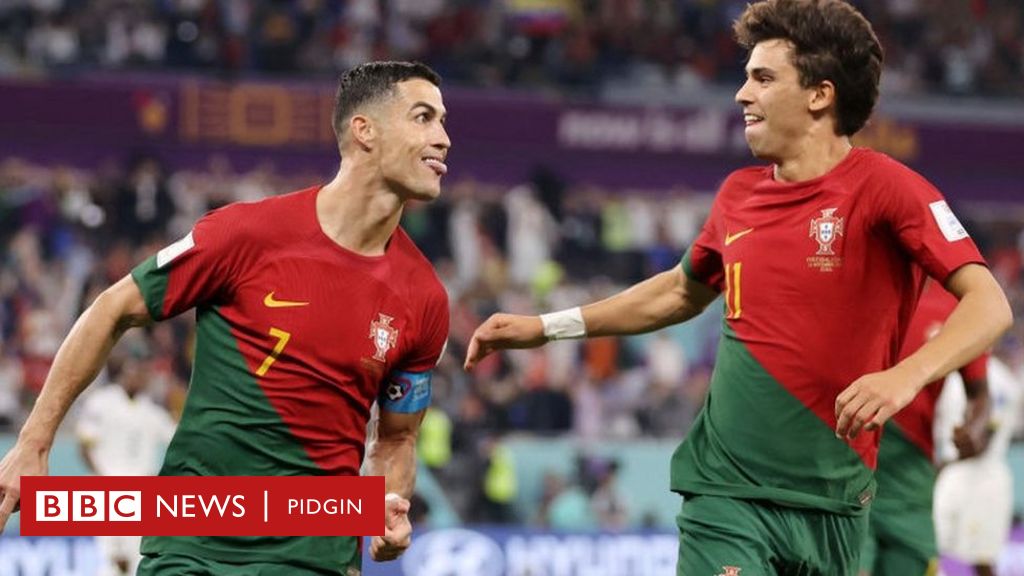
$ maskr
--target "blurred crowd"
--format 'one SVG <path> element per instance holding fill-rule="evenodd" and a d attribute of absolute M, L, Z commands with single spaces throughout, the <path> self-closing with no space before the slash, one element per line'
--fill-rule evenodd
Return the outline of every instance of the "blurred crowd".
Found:
<path fill-rule="evenodd" d="M 731 23 L 745 8 L 747 0 L 162 0 L 142 2 L 131 0 L 8 0 L 0 3 L 0 74 L 69 73 L 83 69 L 196 70 L 227 76 L 243 73 L 330 75 L 370 59 L 418 59 L 433 65 L 448 81 L 459 84 L 596 92 L 609 86 L 690 91 L 715 82 L 735 85 L 742 72 L 742 52 L 731 38 Z M 1024 95 L 1024 3 L 1014 0 L 852 0 L 873 22 L 887 51 L 886 93 Z"/>
<path fill-rule="evenodd" d="M 616 191 L 568 186 L 553 172 L 539 168 L 533 180 L 511 188 L 472 181 L 453 182 L 437 202 L 409 206 L 402 224 L 429 257 L 449 290 L 452 314 L 450 343 L 434 378 L 434 404 L 421 428 L 420 459 L 448 486 L 464 487 L 449 497 L 465 520 L 500 521 L 515 519 L 515 473 L 502 440 L 513 434 L 553 435 L 571 432 L 583 445 L 606 439 L 681 438 L 701 405 L 709 380 L 721 312 L 716 309 L 680 330 L 645 337 L 558 342 L 543 348 L 491 356 L 471 375 L 462 370 L 461 361 L 472 330 L 494 310 L 535 313 L 597 299 L 649 275 L 675 266 L 709 210 L 710 196 L 679 191 Z M 240 173 L 215 155 L 205 170 L 167 173 L 157 160 L 141 155 L 122 166 L 110 163 L 90 172 L 61 167 L 45 167 L 10 158 L 0 165 L 0 431 L 16 431 L 40 389 L 58 346 L 74 320 L 102 289 L 129 272 L 135 264 L 186 233 L 204 212 L 229 202 L 251 200 L 322 183 L 317 174 L 283 176 L 268 166 Z M 602 526 L 615 526 L 624 516 L 613 485 L 617 463 L 582 459 L 574 478 L 547 478 L 538 519 L 517 518 L 563 527 L 605 516 Z M 179 414 L 187 391 L 194 318 L 188 314 L 140 331 L 130 359 L 142 363 L 150 373 L 147 391 L 172 414 Z M 1024 220 L 976 222 L 973 233 L 1011 297 L 1018 318 L 1024 317 Z M 1024 363 L 1024 324 L 1018 323 L 998 352 L 1019 369 Z M 581 493 L 589 504 L 581 509 Z"/>

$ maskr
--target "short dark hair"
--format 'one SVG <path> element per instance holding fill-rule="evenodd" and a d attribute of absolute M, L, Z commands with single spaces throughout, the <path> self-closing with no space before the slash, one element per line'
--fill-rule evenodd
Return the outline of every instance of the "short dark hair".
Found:
<path fill-rule="evenodd" d="M 844 0 L 766 0 L 750 4 L 734 24 L 734 30 L 738 43 L 748 50 L 763 41 L 777 39 L 789 41 L 794 45 L 793 63 L 799 74 L 801 85 L 807 89 L 827 79 L 836 85 L 837 133 L 850 137 L 862 128 L 870 116 L 878 99 L 880 79 L 884 54 L 878 39 L 870 24 L 862 14 Z"/>
<path fill-rule="evenodd" d="M 346 122 L 359 107 L 367 103 L 393 94 L 395 84 L 415 78 L 422 78 L 440 87 L 441 77 L 428 66 L 419 62 L 387 61 L 377 61 L 362 64 L 343 73 L 339 79 L 332 122 L 336 135 L 340 140 Z"/>

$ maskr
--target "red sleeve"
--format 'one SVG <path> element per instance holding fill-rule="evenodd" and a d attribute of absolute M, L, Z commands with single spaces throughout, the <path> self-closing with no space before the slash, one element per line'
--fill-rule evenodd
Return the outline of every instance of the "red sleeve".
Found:
<path fill-rule="evenodd" d="M 697 237 L 684 254 L 681 264 L 686 275 L 691 279 L 711 287 L 720 293 L 724 290 L 724 273 L 721 252 L 721 244 L 722 236 L 719 231 L 720 200 L 722 191 L 715 198 L 709 215 Z"/>
<path fill-rule="evenodd" d="M 899 242 L 907 252 L 930 276 L 943 283 L 951 273 L 965 264 L 974 263 L 986 264 L 980 252 L 938 190 L 918 174 L 902 166 L 891 168 L 891 173 L 886 176 L 889 186 L 884 187 L 881 203 L 884 211 L 884 216 Z"/>
<path fill-rule="evenodd" d="M 132 275 L 142 292 L 151 316 L 158 320 L 172 317 L 200 304 L 223 302 L 233 289 L 237 274 L 239 255 L 246 245 L 239 233 L 241 218 L 234 214 L 230 206 L 212 212 L 201 218 L 187 236 L 161 250 L 134 269 Z"/>
<path fill-rule="evenodd" d="M 984 353 L 966 365 L 960 368 L 959 372 L 965 382 L 987 379 L 987 366 L 989 357 L 989 353 Z"/>
<path fill-rule="evenodd" d="M 409 355 L 401 370 L 411 372 L 422 372 L 430 370 L 436 366 L 445 350 L 449 331 L 449 308 L 447 295 L 442 287 L 432 295 L 426 303 L 424 320 L 420 330 L 417 346 Z"/>

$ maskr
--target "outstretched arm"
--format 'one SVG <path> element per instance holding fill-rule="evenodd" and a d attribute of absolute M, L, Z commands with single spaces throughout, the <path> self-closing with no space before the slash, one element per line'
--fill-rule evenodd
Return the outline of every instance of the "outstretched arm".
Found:
<path fill-rule="evenodd" d="M 502 349 L 538 347 L 551 339 L 563 337 L 630 335 L 648 332 L 685 321 L 699 314 L 717 297 L 717 293 L 709 287 L 687 277 L 680 265 L 671 270 L 658 274 L 606 299 L 576 309 L 545 315 L 547 326 L 541 316 L 527 316 L 500 314 L 493 315 L 475 331 L 468 347 L 465 368 L 472 369 L 477 362 L 492 352 Z"/>
<path fill-rule="evenodd" d="M 372 428 L 367 450 L 367 475 L 385 475 L 386 498 L 385 535 L 372 538 L 370 553 L 375 562 L 393 560 L 402 554 L 410 545 L 412 528 L 408 516 L 410 504 L 408 499 L 412 496 L 415 484 L 416 466 L 416 444 L 419 427 L 426 409 L 411 413 L 400 413 L 381 408 L 375 424 Z"/>
<path fill-rule="evenodd" d="M 946 289 L 957 297 L 960 301 L 937 335 L 894 367 L 884 371 L 866 375 L 858 379 L 839 395 L 836 402 L 837 436 L 854 438 L 862 428 L 871 430 L 877 428 L 910 402 L 926 384 L 942 378 L 987 350 L 1012 323 L 1012 314 L 1005 295 L 995 279 L 986 267 L 976 264 L 968 264 L 952 273 L 946 283 Z"/>
<path fill-rule="evenodd" d="M 130 276 L 126 276 L 102 293 L 77 321 L 59 349 L 39 397 L 19 435 L 17 442 L 0 464 L 0 532 L 19 504 L 21 475 L 45 475 L 48 470 L 47 460 L 57 429 L 73 402 L 98 374 L 117 340 L 130 327 L 144 325 L 151 322 L 143 297 L 138 287 Z"/>

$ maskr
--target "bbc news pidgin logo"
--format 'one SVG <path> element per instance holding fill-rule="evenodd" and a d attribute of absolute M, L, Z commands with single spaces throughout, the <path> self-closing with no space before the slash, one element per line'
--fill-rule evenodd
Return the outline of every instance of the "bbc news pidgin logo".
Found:
<path fill-rule="evenodd" d="M 80 522 L 141 522 L 142 491 L 99 491 L 91 490 L 89 491 L 37 491 L 35 495 L 35 520 L 41 522 L 65 522 L 69 521 Z"/>
<path fill-rule="evenodd" d="M 21 534 L 31 536 L 186 535 L 235 536 L 368 536 L 384 534 L 384 477 L 22 477 Z"/>

